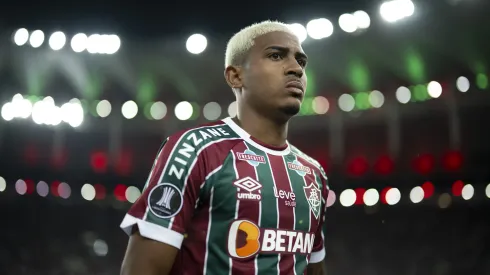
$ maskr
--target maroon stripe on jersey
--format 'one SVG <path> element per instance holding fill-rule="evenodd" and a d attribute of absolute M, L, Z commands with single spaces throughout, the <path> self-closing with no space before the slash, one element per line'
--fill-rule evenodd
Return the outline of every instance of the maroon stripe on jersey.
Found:
<path fill-rule="evenodd" d="M 288 192 L 292 192 L 290 183 L 290 179 L 287 171 L 283 157 L 274 155 L 268 154 L 269 159 L 277 192 L 278 193 L 281 191 Z M 278 217 L 279 221 L 278 226 L 279 229 L 290 230 L 294 230 L 295 223 L 294 216 L 295 215 L 293 207 L 287 206 L 284 200 L 280 198 L 277 198 L 278 208 Z M 294 270 L 294 254 L 281 254 L 279 265 L 280 274 L 291 274 L 291 271 Z"/>
<path fill-rule="evenodd" d="M 187 228 L 187 238 L 184 242 L 182 248 L 182 266 L 179 274 L 200 274 L 203 272 L 206 249 L 206 240 L 209 221 L 209 201 L 205 200 L 200 208 L 196 210 L 194 207 L 183 207 L 182 210 L 185 214 L 176 216 L 172 225 L 172 230 L 179 231 L 174 228 Z M 206 173 L 206 177 L 217 170 L 221 166 L 231 150 L 240 140 L 228 140 L 224 139 L 207 147 L 200 153 L 188 179 L 188 184 L 193 184 L 193 186 L 186 186 L 185 192 L 195 192 L 192 197 L 199 197 L 200 187 L 204 181 L 201 178 L 204 170 Z M 188 217 L 192 216 L 196 217 L 192 221 L 192 226 L 186 226 L 183 217 Z M 185 263 L 193 262 L 191 265 Z"/>
<path fill-rule="evenodd" d="M 171 154 L 173 149 L 180 141 L 182 136 L 186 134 L 190 130 L 194 129 L 186 129 L 188 130 L 183 130 L 169 137 L 165 144 L 158 153 L 156 160 L 153 167 L 152 167 L 146 188 L 143 193 L 140 197 L 133 205 L 128 212 L 128 214 L 135 217 L 143 220 L 147 206 L 147 200 L 149 193 L 152 189 L 153 186 L 157 185 L 160 177 Z M 225 124 L 221 120 L 216 122 L 211 123 L 198 127 L 206 127 L 216 125 Z"/>
<path fill-rule="evenodd" d="M 241 179 L 247 177 L 251 178 L 258 181 L 256 173 L 255 167 L 251 165 L 246 161 L 241 160 L 237 159 L 236 153 L 241 153 L 248 149 L 248 148 L 244 142 L 241 142 L 234 147 L 232 151 L 234 155 L 235 167 L 237 174 L 237 179 Z M 260 202 L 244 200 L 240 200 L 238 207 L 238 218 L 250 220 L 256 224 L 259 224 L 260 206 L 259 207 Z M 246 275 L 255 274 L 255 257 L 251 257 L 251 258 L 243 260 L 237 260 L 232 258 L 232 265 L 231 269 L 233 275 L 240 274 Z"/>

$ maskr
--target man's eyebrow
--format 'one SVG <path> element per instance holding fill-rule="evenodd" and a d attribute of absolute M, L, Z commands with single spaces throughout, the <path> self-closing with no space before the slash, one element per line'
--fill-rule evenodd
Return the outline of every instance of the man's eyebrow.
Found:
<path fill-rule="evenodd" d="M 290 50 L 289 48 L 281 46 L 274 45 L 266 48 L 265 50 L 274 49 L 272 50 L 277 50 L 283 52 L 289 52 Z M 295 55 L 298 58 L 308 59 L 308 57 L 305 53 L 301 52 L 296 52 Z"/>

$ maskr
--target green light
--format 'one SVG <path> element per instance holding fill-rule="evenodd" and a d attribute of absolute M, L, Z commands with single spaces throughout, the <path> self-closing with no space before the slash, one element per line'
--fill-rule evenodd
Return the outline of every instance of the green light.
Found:
<path fill-rule="evenodd" d="M 313 97 L 315 96 L 317 92 L 315 80 L 315 76 L 312 70 L 307 69 L 306 71 L 307 81 L 307 86 L 306 95 L 309 97 Z"/>
<path fill-rule="evenodd" d="M 199 118 L 200 114 L 200 108 L 199 104 L 198 104 L 195 102 L 190 102 L 192 106 L 192 114 L 190 118 L 188 119 L 191 120 L 195 120 Z"/>
<path fill-rule="evenodd" d="M 486 89 L 488 86 L 488 78 L 485 74 L 481 73 L 478 73 L 476 77 L 476 84 L 479 89 Z"/>
<path fill-rule="evenodd" d="M 144 75 L 140 80 L 137 94 L 137 99 L 136 99 L 139 104 L 145 104 L 153 100 L 156 94 L 156 85 L 154 80 L 152 76 L 148 75 Z"/>
<path fill-rule="evenodd" d="M 150 103 L 146 103 L 143 110 L 145 117 L 150 120 L 153 120 L 153 118 L 151 114 L 151 107 L 153 103 L 154 102 L 148 102 Z"/>
<path fill-rule="evenodd" d="M 313 102 L 313 98 L 311 97 L 305 97 L 301 106 L 299 114 L 303 116 L 315 114 L 314 113 L 312 106 Z"/>
<path fill-rule="evenodd" d="M 427 86 L 425 85 L 419 84 L 414 87 L 413 94 L 415 101 L 424 101 L 430 98 L 429 94 L 428 96 Z"/>
<path fill-rule="evenodd" d="M 364 91 L 369 90 L 370 86 L 370 80 L 369 71 L 364 63 L 359 60 L 352 60 L 349 66 L 349 79 L 351 83 L 351 85 L 356 92 L 360 92 Z"/>
<path fill-rule="evenodd" d="M 83 94 L 86 99 L 90 99 L 92 100 L 96 99 L 100 96 L 102 88 L 102 78 L 100 75 L 96 74 L 92 74 L 87 84 L 83 89 Z"/>
<path fill-rule="evenodd" d="M 369 101 L 369 94 L 366 92 L 359 92 L 361 93 L 354 94 L 355 103 L 355 107 L 360 110 L 365 110 L 371 108 L 371 105 Z"/>
<path fill-rule="evenodd" d="M 419 53 L 413 49 L 411 48 L 406 51 L 405 61 L 406 65 L 406 67 L 410 80 L 414 83 L 420 83 L 425 81 L 425 70 L 423 61 Z"/>

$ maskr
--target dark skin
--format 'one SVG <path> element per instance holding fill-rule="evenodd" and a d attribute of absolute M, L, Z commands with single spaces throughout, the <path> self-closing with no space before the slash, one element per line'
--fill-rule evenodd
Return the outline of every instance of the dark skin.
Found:
<path fill-rule="evenodd" d="M 289 119 L 298 113 L 303 100 L 307 82 L 305 71 L 307 58 L 296 36 L 283 32 L 273 32 L 254 39 L 255 43 L 239 65 L 235 66 L 230 66 L 225 69 L 225 79 L 236 95 L 238 110 L 235 120 L 242 128 L 255 138 L 270 145 L 281 146 L 286 143 Z M 136 229 L 130 238 L 128 246 L 121 270 L 121 275 L 169 275 L 179 249 L 172 246 L 142 237 Z M 308 264 L 307 270 L 309 275 L 323 275 L 325 271 L 323 263 Z"/>

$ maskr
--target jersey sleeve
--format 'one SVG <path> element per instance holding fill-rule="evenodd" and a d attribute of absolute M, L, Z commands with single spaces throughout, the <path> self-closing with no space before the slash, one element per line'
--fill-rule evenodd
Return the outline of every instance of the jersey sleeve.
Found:
<path fill-rule="evenodd" d="M 327 200 L 329 191 L 328 180 L 324 171 L 320 166 L 320 171 L 323 183 L 322 194 L 322 202 L 321 219 L 316 232 L 315 235 L 314 243 L 309 263 L 316 263 L 320 262 L 324 260 L 326 254 L 325 247 L 325 240 L 324 236 L 323 229 L 325 225 L 325 219 L 327 207 Z"/>
<path fill-rule="evenodd" d="M 201 193 L 200 186 L 205 180 L 207 169 L 196 148 L 192 148 L 189 144 L 182 141 L 182 136 L 176 135 L 167 139 L 160 149 L 153 165 L 141 196 L 133 205 L 125 216 L 120 226 L 130 236 L 135 225 L 142 236 L 151 239 L 168 244 L 180 249 L 186 230 L 189 225 Z"/>

